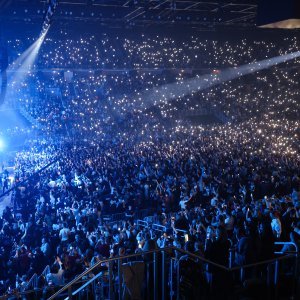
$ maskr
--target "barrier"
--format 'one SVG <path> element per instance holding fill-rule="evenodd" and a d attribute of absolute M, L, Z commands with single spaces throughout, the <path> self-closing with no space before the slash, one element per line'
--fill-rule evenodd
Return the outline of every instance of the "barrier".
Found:
<path fill-rule="evenodd" d="M 50 267 L 48 264 L 44 269 L 42 273 L 40 274 L 45 277 L 50 273 Z"/>
<path fill-rule="evenodd" d="M 38 284 L 38 277 L 36 273 L 34 274 L 33 275 L 26 285 L 26 290 L 35 289 L 37 288 Z"/>
<path fill-rule="evenodd" d="M 298 245 L 292 242 L 276 242 L 273 244 L 283 246 L 283 247 L 286 246 L 291 246 L 296 250 L 291 252 L 293 252 L 297 254 L 299 253 L 299 250 Z M 275 254 L 283 254 L 287 252 L 290 253 L 291 251 L 276 251 Z M 282 250 L 284 250 L 283 248 Z"/>
<path fill-rule="evenodd" d="M 267 299 L 278 299 L 278 287 L 280 270 L 282 270 L 285 262 L 288 265 L 296 257 L 291 254 L 274 259 L 247 265 L 240 267 L 228 268 L 222 265 L 217 264 L 178 248 L 170 247 L 171 248 L 160 249 L 103 260 L 84 272 L 57 292 L 52 295 L 49 300 L 55 299 L 68 290 L 68 299 L 76 298 L 81 293 L 90 295 L 94 295 L 94 299 L 103 299 L 96 297 L 96 291 L 95 287 L 101 285 L 101 277 L 97 271 L 97 267 L 105 263 L 107 266 L 107 276 L 108 280 L 106 284 L 107 289 L 104 298 L 115 299 L 122 299 L 124 291 L 128 287 L 124 281 L 124 262 L 132 261 L 140 261 L 144 262 L 146 270 L 144 299 L 178 299 L 187 298 L 197 292 L 203 293 L 203 298 L 218 296 L 222 291 L 229 297 L 233 296 L 234 291 L 230 283 L 228 286 L 222 285 L 222 279 L 229 283 L 234 279 L 235 275 L 243 270 L 261 270 L 270 269 L 269 273 L 261 272 L 260 277 L 265 283 L 268 275 L 272 280 L 267 283 L 268 295 Z M 193 280 L 193 276 L 189 277 L 187 270 L 195 270 L 195 266 L 198 271 L 203 285 L 193 285 L 189 287 L 189 280 Z M 91 274 L 96 275 L 83 285 L 75 290 L 73 290 L 74 285 L 83 277 Z M 244 279 L 239 280 L 242 288 Z M 113 263 L 117 268 L 112 268 Z M 221 281 L 221 287 L 217 288 Z M 273 265 L 273 269 L 269 268 Z"/>
<path fill-rule="evenodd" d="M 265 261 L 247 265 L 230 268 L 210 261 L 204 258 L 175 247 L 160 249 L 102 260 L 78 276 L 73 280 L 58 290 L 54 289 L 49 299 L 79 299 L 83 298 L 90 299 L 123 299 L 124 294 L 130 286 L 125 267 L 129 262 L 132 267 L 144 266 L 146 272 L 142 271 L 142 276 L 130 279 L 141 283 L 143 277 L 143 286 L 140 291 L 143 299 L 215 299 L 232 299 L 243 288 L 247 278 L 235 277 L 243 271 L 245 275 L 251 271 L 264 285 L 264 289 L 257 289 L 260 294 L 265 293 L 264 299 L 273 300 L 279 299 L 280 289 L 280 279 L 284 274 L 284 270 L 294 265 L 296 254 L 290 254 Z M 12 299 L 15 295 L 20 299 L 24 298 L 37 300 L 41 298 L 42 289 L 36 289 L 32 291 L 10 291 L 10 294 L 4 295 L 0 299 Z M 292 288 L 283 287 L 286 297 L 296 299 L 298 282 L 294 280 Z M 295 280 L 299 275 L 298 269 L 293 267 L 293 274 Z M 137 268 L 130 274 L 139 274 Z M 48 266 L 43 273 L 47 274 Z M 137 266 L 134 262 L 140 262 Z"/>
<path fill-rule="evenodd" d="M 158 231 L 162 233 L 166 231 L 166 226 L 161 225 L 157 224 L 152 224 L 152 228 L 153 230 Z"/>
<path fill-rule="evenodd" d="M 149 225 L 147 221 L 141 220 L 137 220 L 136 224 L 137 224 L 138 227 L 149 228 Z"/>

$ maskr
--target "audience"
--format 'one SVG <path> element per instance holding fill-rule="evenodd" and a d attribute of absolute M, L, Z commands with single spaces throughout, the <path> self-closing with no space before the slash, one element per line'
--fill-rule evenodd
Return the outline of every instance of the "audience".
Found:
<path fill-rule="evenodd" d="M 49 285 L 61 285 L 102 259 L 173 246 L 187 250 L 224 266 L 229 267 L 230 250 L 236 254 L 231 264 L 238 266 L 274 258 L 274 241 L 291 241 L 299 245 L 300 192 L 299 127 L 299 104 L 297 100 L 299 86 L 296 70 L 276 67 L 227 82 L 218 86 L 167 102 L 163 100 L 155 106 L 140 110 L 144 104 L 141 91 L 155 89 L 171 82 L 179 82 L 202 74 L 195 70 L 193 74 L 180 70 L 197 66 L 216 67 L 230 67 L 262 59 L 260 49 L 272 49 L 272 56 L 295 51 L 299 42 L 293 39 L 286 41 L 287 47 L 273 49 L 272 43 L 260 42 L 252 44 L 244 40 L 238 46 L 229 42 L 202 41 L 197 37 L 187 38 L 180 48 L 172 38 L 154 39 L 143 36 L 142 41 L 119 38 L 113 41 L 107 37 L 98 40 L 93 36 L 85 39 L 60 41 L 47 38 L 37 62 L 37 67 L 51 70 L 56 67 L 71 70 L 76 67 L 103 69 L 98 72 L 71 72 L 65 74 L 55 71 L 47 75 L 42 72 L 31 72 L 22 90 L 19 104 L 41 126 L 29 129 L 40 133 L 39 139 L 30 138 L 15 156 L 14 190 L 12 194 L 13 207 L 4 209 L 0 223 L 0 278 L 6 287 L 13 287 L 21 277 L 27 282 L 35 272 L 40 275 L 47 265 L 52 266 L 45 279 Z M 220 119 L 218 124 L 195 125 L 182 116 L 192 112 L 209 113 Z M 142 210 L 147 210 L 147 221 L 161 226 L 161 231 L 136 225 Z M 105 73 L 104 68 L 133 68 L 131 71 Z M 217 267 L 210 267 L 205 270 L 213 274 L 224 275 Z M 4 181 L 9 177 L 3 173 L 2 180 L 3 191 L 7 189 Z M 12 51 L 20 47 L 9 42 Z M 161 68 L 160 72 L 147 70 L 147 68 Z M 122 220 L 112 220 L 118 214 Z M 287 62 L 286 67 L 291 66 L 294 62 Z M 177 250 L 176 256 L 179 260 L 181 256 Z M 166 52 L 157 52 L 163 47 Z M 222 53 L 217 58 L 213 53 Z M 102 272 L 108 268 L 103 264 Z M 200 60 L 204 53 L 206 60 Z"/>

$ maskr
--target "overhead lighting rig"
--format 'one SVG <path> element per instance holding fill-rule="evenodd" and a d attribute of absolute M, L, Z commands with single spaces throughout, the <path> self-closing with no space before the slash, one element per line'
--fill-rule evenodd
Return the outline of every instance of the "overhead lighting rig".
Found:
<path fill-rule="evenodd" d="M 58 4 L 58 0 L 50 0 L 48 1 L 49 5 L 45 15 L 42 27 L 41 36 L 45 34 L 48 30 L 52 22 L 52 19 L 55 11 Z"/>

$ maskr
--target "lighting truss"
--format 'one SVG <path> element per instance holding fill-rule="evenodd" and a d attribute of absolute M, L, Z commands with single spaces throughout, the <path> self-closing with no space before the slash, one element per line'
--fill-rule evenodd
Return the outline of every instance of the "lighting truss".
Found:
<path fill-rule="evenodd" d="M 52 22 L 52 19 L 55 11 L 58 4 L 58 0 L 50 0 L 48 1 L 49 5 L 45 15 L 42 27 L 41 36 L 45 34 L 49 28 Z"/>

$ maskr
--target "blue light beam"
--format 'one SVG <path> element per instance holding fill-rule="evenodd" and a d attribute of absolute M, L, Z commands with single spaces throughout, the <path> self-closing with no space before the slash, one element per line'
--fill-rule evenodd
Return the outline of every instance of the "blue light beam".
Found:
<path fill-rule="evenodd" d="M 157 105 L 161 103 L 166 103 L 175 99 L 189 95 L 219 84 L 262 70 L 299 57 L 300 55 L 300 51 L 256 62 L 241 66 L 227 69 L 217 74 L 209 74 L 186 80 L 179 82 L 164 85 L 160 87 L 154 88 L 139 95 L 139 99 L 143 99 L 143 103 L 141 103 L 141 109 L 146 109 L 154 105 Z M 140 103 L 140 100 L 135 102 Z"/>

